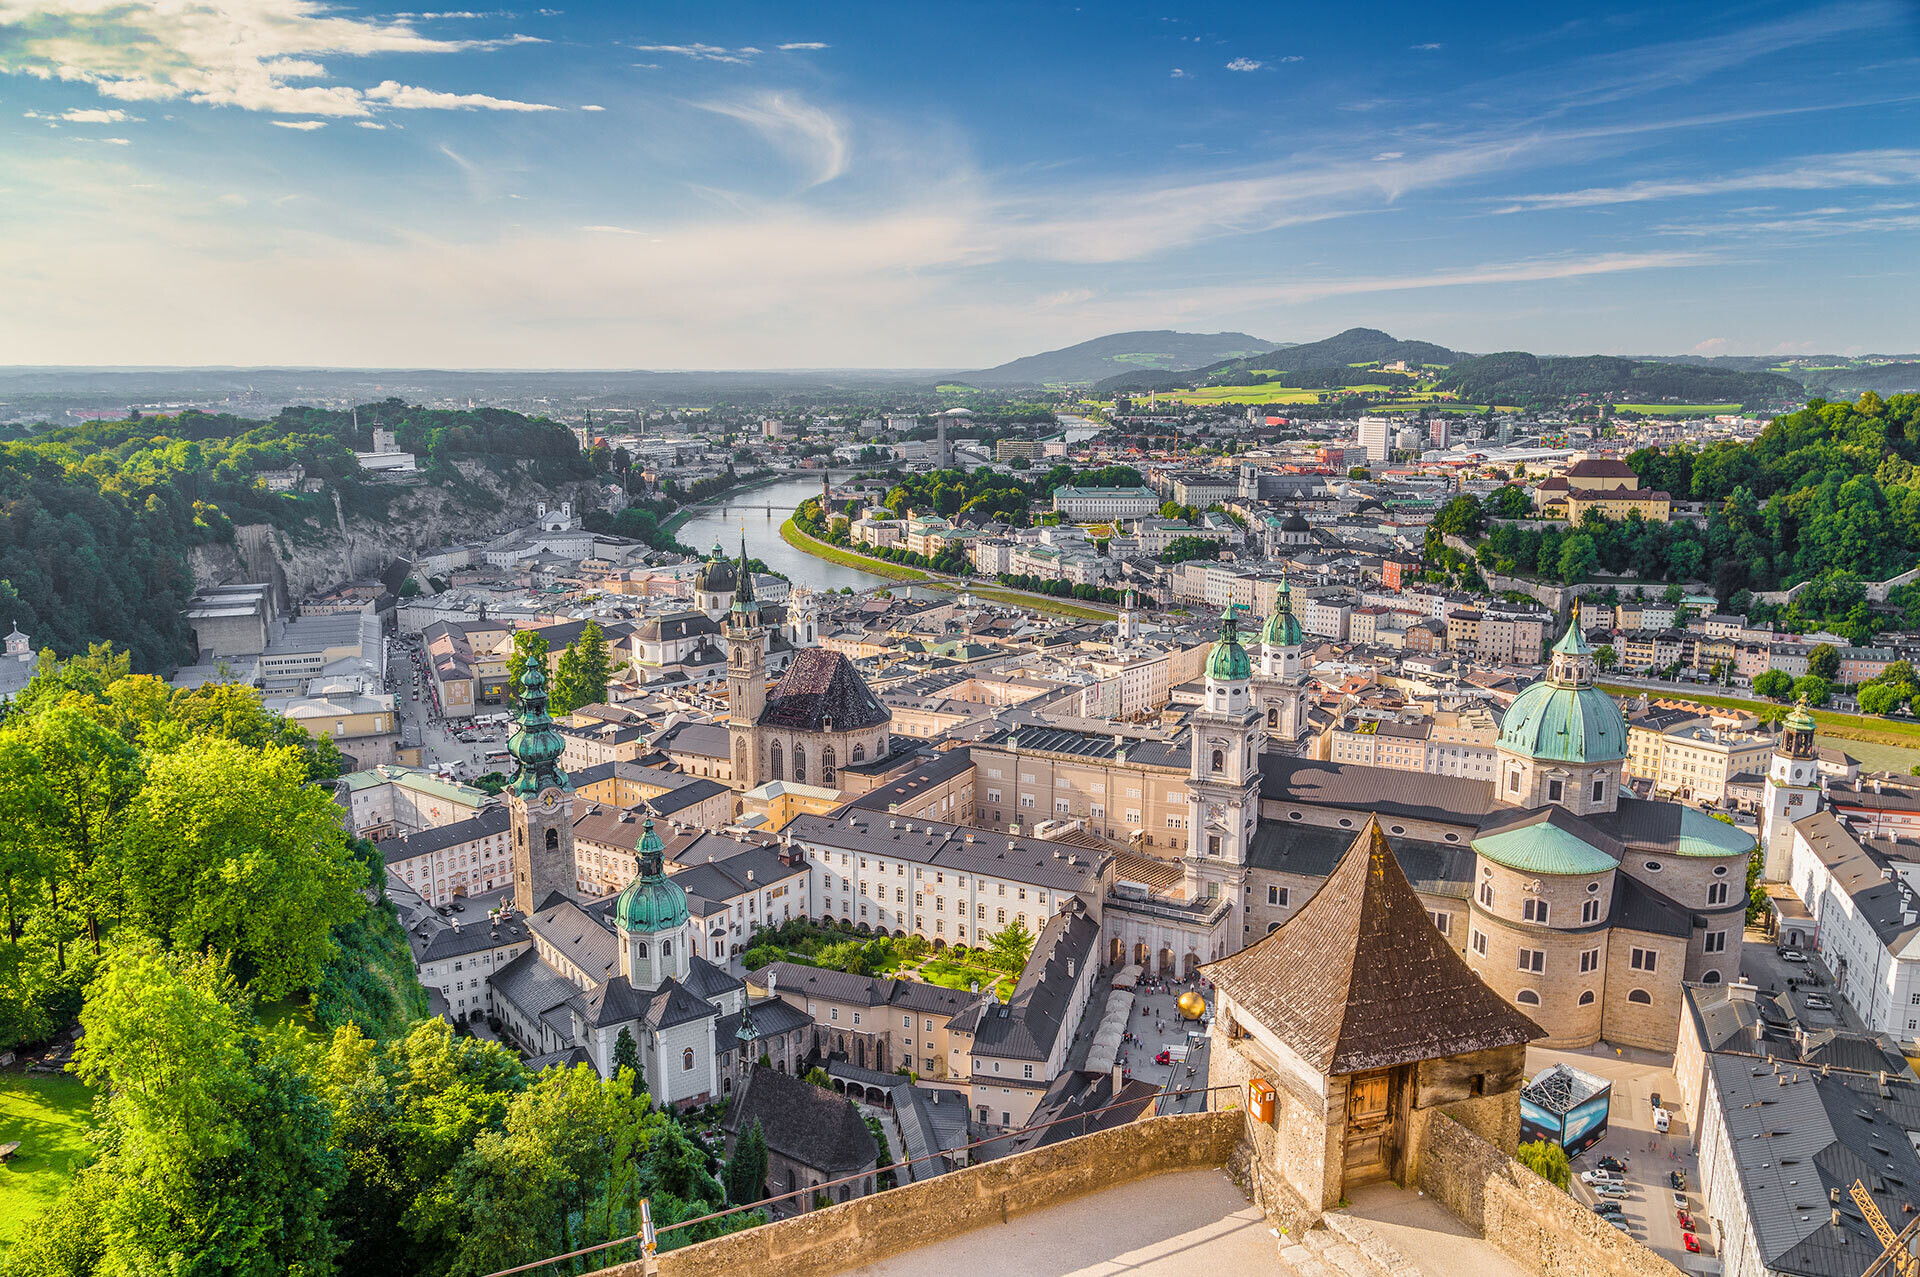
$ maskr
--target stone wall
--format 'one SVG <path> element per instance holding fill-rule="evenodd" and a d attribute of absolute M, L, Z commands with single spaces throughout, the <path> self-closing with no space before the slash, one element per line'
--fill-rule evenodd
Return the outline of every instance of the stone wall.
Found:
<path fill-rule="evenodd" d="M 1167 1172 L 1227 1165 L 1245 1126 L 1238 1111 L 1226 1111 L 1153 1118 L 953 1172 L 925 1181 L 659 1255 L 658 1277 L 720 1277 L 751 1272 L 756 1277 L 808 1277 L 845 1272 L 921 1246 L 1086 1195 Z M 643 1265 L 636 1261 L 604 1270 L 610 1277 L 642 1277 Z"/>
<path fill-rule="evenodd" d="M 1536 1277 L 1682 1277 L 1679 1269 L 1596 1215 L 1449 1116 L 1449 1112 L 1435 1113 L 1428 1124 L 1419 1178 L 1420 1186 L 1465 1224 Z"/>

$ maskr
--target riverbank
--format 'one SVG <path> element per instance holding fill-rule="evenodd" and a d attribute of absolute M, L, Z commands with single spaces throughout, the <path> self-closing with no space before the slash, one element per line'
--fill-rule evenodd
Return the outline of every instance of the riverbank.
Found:
<path fill-rule="evenodd" d="M 984 601 L 1029 608 L 1073 619 L 1100 621 L 1112 620 L 1117 616 L 1118 610 L 1099 610 L 1099 606 L 1079 601 L 1071 601 L 1036 595 L 999 587 L 968 584 L 964 588 L 975 597 Z"/>
<path fill-rule="evenodd" d="M 782 540 L 795 549 L 826 561 L 899 581 L 918 583 L 931 583 L 936 579 L 921 570 L 850 552 L 817 540 L 800 529 L 793 519 L 789 518 L 780 526 L 779 533 Z"/>
<path fill-rule="evenodd" d="M 729 487 L 698 502 L 679 507 L 659 526 L 664 535 L 671 536 L 690 519 L 707 508 L 717 505 L 725 505 L 728 501 L 742 493 L 781 482 L 794 477 L 790 472 L 773 471 L 745 482 Z"/>

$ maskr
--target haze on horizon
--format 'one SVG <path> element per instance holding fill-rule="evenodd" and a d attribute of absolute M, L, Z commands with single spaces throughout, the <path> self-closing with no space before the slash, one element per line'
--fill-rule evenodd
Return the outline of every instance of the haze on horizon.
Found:
<path fill-rule="evenodd" d="M 1465 349 L 1634 353 L 1887 353 L 1919 350 L 1920 6 L 1899 0 L 1590 8 L 1574 19 L 1540 5 L 1305 7 L 977 4 L 956 7 L 750 4 L 650 12 L 625 4 L 411 14 L 310 0 L 0 2 L 0 356 L 7 364 L 571 368 L 967 368 L 1130 329 L 1241 330 L 1269 340 L 1309 341 L 1358 324 Z"/>

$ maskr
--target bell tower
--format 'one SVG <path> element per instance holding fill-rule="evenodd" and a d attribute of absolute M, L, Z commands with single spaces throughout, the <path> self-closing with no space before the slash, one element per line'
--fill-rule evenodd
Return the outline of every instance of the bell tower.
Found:
<path fill-rule="evenodd" d="M 729 702 L 728 728 L 733 758 L 735 789 L 741 792 L 757 787 L 763 780 L 757 726 L 766 701 L 767 630 L 762 626 L 748 566 L 743 533 L 739 584 L 725 631 L 728 656 L 727 675 Z"/>
<path fill-rule="evenodd" d="M 1231 604 L 1222 613 L 1220 635 L 1205 666 L 1205 697 L 1202 707 L 1191 715 L 1185 879 L 1190 898 L 1226 896 L 1233 904 L 1228 937 L 1237 943 L 1241 935 L 1247 860 L 1259 816 L 1261 720 L 1251 695 L 1252 664 L 1239 638 Z"/>
<path fill-rule="evenodd" d="M 555 892 L 572 897 L 578 888 L 574 846 L 573 789 L 569 776 L 557 765 L 565 746 L 549 716 L 545 662 L 529 660 L 519 682 L 514 730 L 506 746 L 517 767 L 505 790 L 510 819 L 515 905 L 523 913 L 530 913 Z"/>
<path fill-rule="evenodd" d="M 1760 842 L 1764 850 L 1762 877 L 1776 883 L 1787 879 L 1792 851 L 1792 823 L 1819 810 L 1820 800 L 1815 724 L 1803 697 L 1784 720 L 1779 742 L 1769 764 Z"/>

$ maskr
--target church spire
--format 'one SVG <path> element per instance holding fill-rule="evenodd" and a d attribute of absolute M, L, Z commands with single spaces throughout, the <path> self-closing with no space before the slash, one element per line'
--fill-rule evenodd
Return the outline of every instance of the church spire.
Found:
<path fill-rule="evenodd" d="M 530 796 L 550 787 L 565 789 L 570 787 L 569 779 L 558 763 L 565 746 L 549 715 L 545 659 L 527 659 L 516 692 L 515 727 L 507 743 L 507 752 L 515 760 L 516 770 L 508 785 L 517 795 Z"/>

